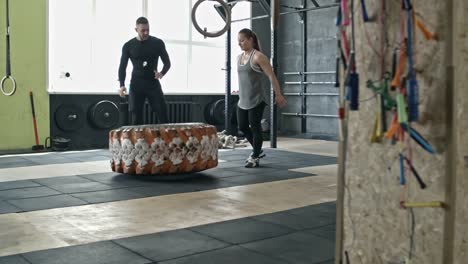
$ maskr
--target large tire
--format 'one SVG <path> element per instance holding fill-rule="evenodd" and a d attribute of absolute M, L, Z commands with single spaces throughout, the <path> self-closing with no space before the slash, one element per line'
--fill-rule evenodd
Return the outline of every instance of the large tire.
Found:
<path fill-rule="evenodd" d="M 134 126 L 126 126 L 110 131 L 109 136 L 109 148 L 112 154 L 111 165 L 113 171 L 128 174 L 167 174 L 197 172 L 211 168 L 216 167 L 218 163 L 218 141 L 216 128 L 214 126 L 201 123 L 184 123 L 180 124 L 166 124 Z"/>

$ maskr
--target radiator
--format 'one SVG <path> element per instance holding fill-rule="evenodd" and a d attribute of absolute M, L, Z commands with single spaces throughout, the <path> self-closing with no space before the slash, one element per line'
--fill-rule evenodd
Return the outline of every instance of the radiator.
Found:
<path fill-rule="evenodd" d="M 170 123 L 178 123 L 193 122 L 193 112 L 195 103 L 191 102 L 183 101 L 168 101 L 167 104 L 167 108 L 168 118 Z M 143 120 L 144 124 L 157 124 L 157 115 L 153 112 L 149 103 L 145 102 L 143 113 Z"/>

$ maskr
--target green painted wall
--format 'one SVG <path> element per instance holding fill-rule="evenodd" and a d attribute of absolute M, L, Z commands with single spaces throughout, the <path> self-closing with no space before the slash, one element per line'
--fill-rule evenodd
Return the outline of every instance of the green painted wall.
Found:
<path fill-rule="evenodd" d="M 10 0 L 10 29 L 11 51 L 12 74 L 17 81 L 17 92 L 9 98 L 0 93 L 0 150 L 8 150 L 29 149 L 35 144 L 31 110 L 29 98 L 29 91 L 33 91 L 34 95 L 40 145 L 44 143 L 45 138 L 49 136 L 49 97 L 46 90 L 46 16 L 46 0 Z M 2 77 L 5 73 L 5 0 L 0 0 L 0 74 Z"/>

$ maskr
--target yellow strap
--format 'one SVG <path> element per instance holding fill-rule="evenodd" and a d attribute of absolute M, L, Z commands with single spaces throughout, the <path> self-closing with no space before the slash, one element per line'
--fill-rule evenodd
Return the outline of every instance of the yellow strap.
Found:
<path fill-rule="evenodd" d="M 431 202 L 405 202 L 404 205 L 405 207 L 410 208 L 415 208 L 432 207 L 437 207 L 439 208 L 444 207 L 444 203 L 440 201 L 435 201 Z"/>

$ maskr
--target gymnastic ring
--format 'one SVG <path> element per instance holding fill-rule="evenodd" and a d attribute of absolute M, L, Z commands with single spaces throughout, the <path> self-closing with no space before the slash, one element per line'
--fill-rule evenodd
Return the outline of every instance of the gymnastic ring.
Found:
<path fill-rule="evenodd" d="M 230 8 L 224 1 L 220 0 L 198 0 L 194 5 L 192 9 L 191 18 L 192 16 L 192 22 L 196 30 L 206 38 L 206 37 L 210 37 L 212 38 L 220 36 L 226 32 L 229 28 L 231 23 L 231 12 Z M 225 11 L 226 15 L 226 24 L 223 29 L 217 32 L 208 32 L 206 28 L 203 30 L 198 24 L 196 20 L 196 11 L 199 5 L 205 1 L 213 1 L 217 2 L 222 6 Z"/>
<path fill-rule="evenodd" d="M 6 96 L 11 96 L 15 93 L 16 89 L 16 82 L 14 78 L 10 75 L 6 75 L 8 76 L 4 76 L 1 81 L 1 86 L 0 88 L 2 93 Z M 12 81 L 13 87 L 11 91 L 10 92 L 6 92 L 5 89 L 5 84 L 7 79 L 10 79 Z"/>

